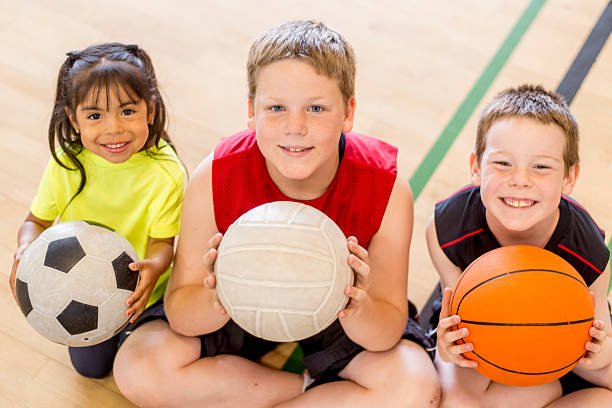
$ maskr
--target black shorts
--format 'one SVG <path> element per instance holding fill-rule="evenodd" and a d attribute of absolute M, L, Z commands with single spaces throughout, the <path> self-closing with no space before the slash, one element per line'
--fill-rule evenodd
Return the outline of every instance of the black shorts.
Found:
<path fill-rule="evenodd" d="M 316 335 L 298 342 L 303 352 L 303 363 L 314 381 L 308 388 L 329 382 L 342 380 L 338 375 L 354 357 L 365 349 L 349 339 L 342 328 L 338 319 L 332 325 Z M 237 355 L 254 361 L 258 360 L 280 343 L 265 340 L 252 335 L 238 326 L 233 320 L 229 320 L 224 326 L 215 332 L 199 336 L 201 343 L 201 358 L 223 354 Z M 410 316 L 407 322 L 402 338 L 412 341 L 427 350 L 429 356 L 433 361 L 434 355 L 432 349 L 434 345 L 432 341 L 426 334 L 425 330 Z M 155 319 L 162 319 L 167 321 L 162 300 L 147 309 L 134 323 L 127 326 L 120 334 L 120 345 L 127 336 L 140 325 Z"/>
<path fill-rule="evenodd" d="M 311 337 L 298 342 L 303 352 L 303 363 L 314 381 L 308 388 L 330 382 L 342 380 L 338 375 L 356 355 L 365 350 L 364 348 L 351 341 L 344 332 L 337 319 L 333 324 L 321 332 Z M 257 360 L 276 347 L 279 343 L 263 340 L 248 333 L 230 320 L 227 324 L 217 331 L 200 337 L 202 342 L 202 357 L 223 354 L 234 354 L 253 360 Z M 433 345 L 425 332 L 414 319 L 409 318 L 402 338 L 415 342 L 425 349 L 431 348 Z M 433 353 L 429 351 L 429 355 L 433 360 Z"/>

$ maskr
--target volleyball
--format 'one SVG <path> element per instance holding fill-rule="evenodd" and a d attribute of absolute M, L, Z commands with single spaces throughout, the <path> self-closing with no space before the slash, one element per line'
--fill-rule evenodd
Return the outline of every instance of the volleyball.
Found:
<path fill-rule="evenodd" d="M 353 272 L 347 262 L 349 254 L 345 237 L 341 230 L 327 215 L 309 205 L 285 201 L 276 201 L 256 207 L 239 217 L 227 230 L 219 246 L 214 268 L 217 282 L 216 290 L 221 303 L 233 320 L 246 331 L 258 337 L 277 342 L 294 341 L 309 337 L 328 327 L 337 317 L 338 312 L 346 306 L 349 298 L 343 293 L 346 287 L 353 284 Z"/>

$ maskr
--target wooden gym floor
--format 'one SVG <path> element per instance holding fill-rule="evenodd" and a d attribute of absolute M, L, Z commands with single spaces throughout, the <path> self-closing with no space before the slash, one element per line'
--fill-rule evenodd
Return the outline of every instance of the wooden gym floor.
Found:
<path fill-rule="evenodd" d="M 335 2 L 220 1 L 144 2 L 92 2 L 27 0 L 20 2 L 0 1 L 0 210 L 0 256 L 4 283 L 0 287 L 0 407 L 127 407 L 132 405 L 120 395 L 111 376 L 101 380 L 83 379 L 71 367 L 66 348 L 49 342 L 30 329 L 11 296 L 7 282 L 18 229 L 26 214 L 49 156 L 46 138 L 57 73 L 65 52 L 108 41 L 139 44 L 151 54 L 170 115 L 170 132 L 189 171 L 212 150 L 219 139 L 246 127 L 246 58 L 249 45 L 260 32 L 282 22 L 298 19 L 318 19 L 340 32 L 353 44 L 358 61 L 356 131 L 374 136 L 398 146 L 400 176 L 415 182 L 426 182 L 416 198 L 414 239 L 411 251 L 409 297 L 421 308 L 438 281 L 424 246 L 424 227 L 435 203 L 469 182 L 468 161 L 475 132 L 475 115 L 470 109 L 460 112 L 467 122 L 463 128 L 453 125 L 458 137 L 429 179 L 412 176 L 464 101 L 470 99 L 477 113 L 493 94 L 509 86 L 531 81 L 556 90 L 607 4 L 608 0 L 491 1 L 483 0 L 423 2 L 382 0 L 377 2 L 339 0 Z M 582 172 L 573 197 L 582 203 L 605 231 L 612 231 L 612 127 L 609 122 L 612 105 L 612 42 L 607 41 L 571 104 L 580 125 Z M 526 31 L 506 61 L 493 59 L 519 21 Z M 481 101 L 468 96 L 490 62 L 497 70 Z M 532 21 L 523 14 L 531 13 Z"/>

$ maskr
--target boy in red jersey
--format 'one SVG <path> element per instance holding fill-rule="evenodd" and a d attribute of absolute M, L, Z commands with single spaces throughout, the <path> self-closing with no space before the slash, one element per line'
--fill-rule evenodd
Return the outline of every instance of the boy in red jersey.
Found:
<path fill-rule="evenodd" d="M 170 327 L 161 320 L 147 333 L 129 337 L 124 347 L 130 350 L 131 361 L 124 357 L 121 367 L 116 366 L 115 377 L 122 392 L 138 405 L 241 407 L 297 406 L 372 407 L 438 406 L 440 398 L 439 382 L 432 361 L 423 347 L 426 341 L 417 324 L 408 318 L 406 293 L 408 262 L 413 217 L 412 196 L 408 184 L 397 176 L 395 148 L 375 139 L 351 132 L 355 110 L 354 83 L 355 68 L 352 48 L 340 35 L 317 22 L 301 21 L 279 25 L 260 36 L 250 49 L 248 65 L 249 90 L 248 107 L 248 130 L 222 140 L 213 153 L 198 166 L 186 191 L 176 262 L 164 303 Z M 265 202 L 288 200 L 306 203 L 328 214 L 348 237 L 349 264 L 355 272 L 355 285 L 345 288 L 350 301 L 334 324 L 315 336 L 300 342 L 310 377 L 264 367 L 254 361 L 276 344 L 251 336 L 231 321 L 217 299 L 213 269 L 217 248 L 227 227 L 243 213 Z"/>
<path fill-rule="evenodd" d="M 579 173 L 578 132 L 576 121 L 562 97 L 539 86 L 525 85 L 503 91 L 485 108 L 479 119 L 475 152 L 470 157 L 472 184 L 436 205 L 435 213 L 428 225 L 426 235 L 431 258 L 441 278 L 444 289 L 440 319 L 437 329 L 437 349 L 436 364 L 440 373 L 444 396 L 442 407 L 589 407 L 612 406 L 612 330 L 606 296 L 610 275 L 609 252 L 604 242 L 604 235 L 584 208 L 567 196 L 572 192 Z M 595 319 L 589 333 L 593 339 L 585 344 L 585 355 L 570 373 L 553 382 L 531 387 L 513 387 L 493 382 L 473 369 L 477 363 L 462 356 L 464 352 L 473 350 L 472 342 L 458 345 L 454 342 L 468 335 L 468 329 L 452 330 L 460 320 L 459 316 L 449 316 L 451 291 L 462 271 L 477 257 L 497 247 L 517 244 L 527 244 L 547 249 L 564 258 L 581 274 L 593 295 L 595 303 Z"/>

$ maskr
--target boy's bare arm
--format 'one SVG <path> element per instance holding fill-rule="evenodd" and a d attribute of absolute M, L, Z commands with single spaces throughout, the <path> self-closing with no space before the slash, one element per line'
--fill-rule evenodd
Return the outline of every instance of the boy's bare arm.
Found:
<path fill-rule="evenodd" d="M 595 319 L 601 323 L 593 323 L 600 327 L 591 327 L 589 334 L 593 336 L 593 340 L 587 343 L 587 353 L 580 361 L 573 371 L 577 374 L 595 384 L 612 389 L 612 328 L 606 295 L 610 277 L 610 266 L 609 263 L 602 275 L 591 285 L 589 289 L 593 294 L 595 305 Z"/>
<path fill-rule="evenodd" d="M 408 262 L 413 223 L 413 209 L 412 194 L 408 183 L 397 177 L 379 231 L 372 237 L 368 250 L 369 269 L 370 273 L 369 284 L 363 303 L 354 314 L 341 319 L 341 323 L 349 338 L 369 350 L 385 350 L 394 346 L 401 337 L 407 321 L 407 296 Z"/>
<path fill-rule="evenodd" d="M 433 264 L 440 277 L 442 288 L 449 287 L 452 289 L 456 283 L 461 273 L 461 269 L 452 263 L 440 247 L 437 236 L 434 215 L 429 220 L 426 226 L 426 241 L 429 254 Z"/>
<path fill-rule="evenodd" d="M 209 272 L 204 261 L 205 254 L 211 249 L 211 238 L 218 233 L 215 222 L 212 193 L 212 155 L 210 155 L 196 169 L 187 187 L 183 203 L 181 227 L 174 265 L 169 281 L 165 296 L 165 309 L 171 328 L 181 334 L 191 336 L 199 335 L 212 332 L 223 326 L 230 319 L 226 314 L 222 314 L 215 310 L 216 290 L 205 288 L 204 281 Z"/>

